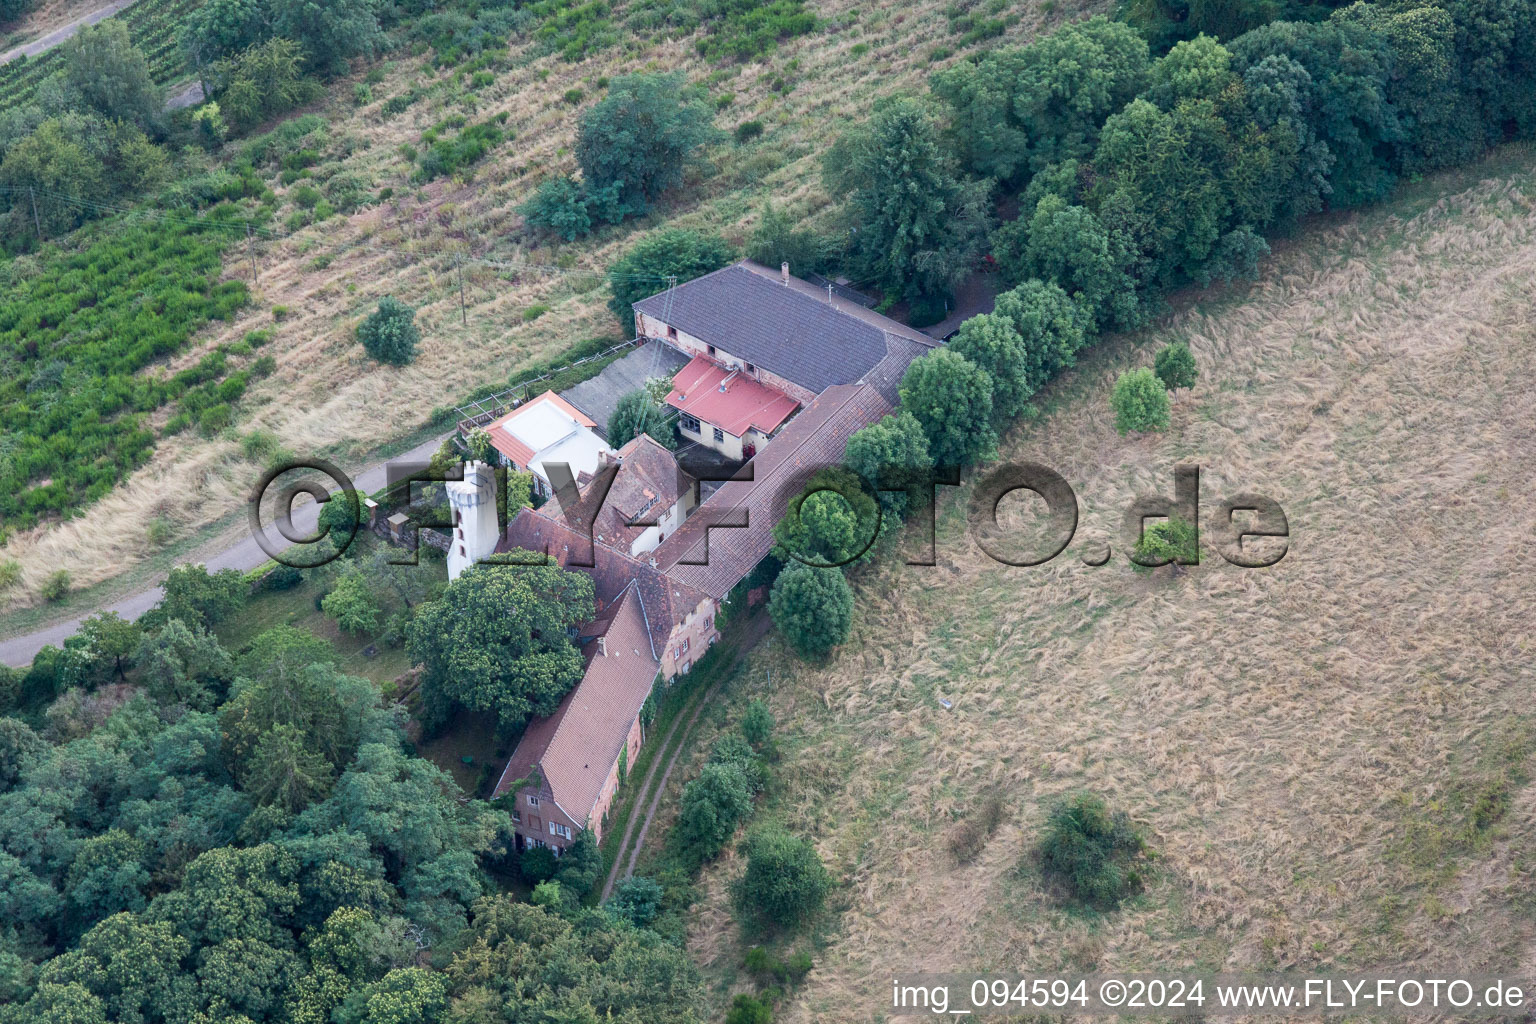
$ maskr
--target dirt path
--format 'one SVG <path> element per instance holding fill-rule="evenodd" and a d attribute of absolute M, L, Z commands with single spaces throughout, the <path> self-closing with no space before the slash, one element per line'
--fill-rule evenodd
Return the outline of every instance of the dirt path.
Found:
<path fill-rule="evenodd" d="M 606 902 L 621 875 L 620 867 L 623 861 L 623 852 L 627 849 L 637 826 L 641 827 L 641 845 L 663 789 L 681 748 L 681 743 L 664 767 L 661 783 L 653 792 L 652 785 L 658 771 L 663 769 L 662 761 L 658 760 L 651 765 L 640 790 L 640 794 L 652 793 L 652 800 L 644 816 L 631 816 L 618 847 L 619 856 L 610 870 L 601 894 L 601 900 Z M 660 740 L 662 750 L 666 749 L 679 728 L 691 730 L 704 703 L 700 694 L 697 705 L 685 721 L 681 715 L 673 721 L 664 738 Z M 625 878 L 632 876 L 635 858 L 639 848 L 638 844 L 621 874 Z"/>
<path fill-rule="evenodd" d="M 136 0 L 112 0 L 112 1 L 29 42 L 6 51 L 0 55 L 0 64 L 8 63 L 21 57 L 34 57 L 63 43 L 76 34 L 81 28 L 93 25 L 131 6 Z"/>
<path fill-rule="evenodd" d="M 684 729 L 682 740 L 667 761 L 660 780 L 652 790 L 652 781 L 661 763 L 654 763 L 647 774 L 640 795 L 650 792 L 650 800 L 643 817 L 630 819 L 618 848 L 620 855 L 611 869 L 601 895 L 601 900 L 606 902 L 618 880 L 632 876 L 651 824 L 674 767 L 699 716 L 713 694 L 735 669 L 736 664 L 696 698 L 696 705 L 685 721 L 680 714 L 661 742 L 663 750 L 669 745 L 673 735 L 680 726 Z M 737 663 L 756 646 L 772 625 L 765 610 L 759 610 L 750 621 L 748 631 L 737 643 L 735 659 Z M 623 854 L 628 845 L 638 823 L 639 836 L 625 864 Z"/>

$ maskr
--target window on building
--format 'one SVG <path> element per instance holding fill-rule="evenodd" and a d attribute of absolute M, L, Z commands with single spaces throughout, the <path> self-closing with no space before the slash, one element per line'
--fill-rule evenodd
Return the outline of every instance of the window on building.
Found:
<path fill-rule="evenodd" d="M 681 429 L 687 432 L 698 434 L 701 432 L 701 425 L 699 420 L 695 417 L 686 413 L 680 413 L 679 418 L 679 425 Z"/>
<path fill-rule="evenodd" d="M 723 443 L 725 439 L 725 433 L 721 428 L 715 427 L 713 431 L 714 440 L 718 443 Z"/>

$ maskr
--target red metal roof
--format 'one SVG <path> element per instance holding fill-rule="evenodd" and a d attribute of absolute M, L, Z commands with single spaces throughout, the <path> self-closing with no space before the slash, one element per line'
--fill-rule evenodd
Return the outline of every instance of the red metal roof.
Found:
<path fill-rule="evenodd" d="M 769 434 L 780 426 L 799 406 L 799 402 L 739 371 L 718 365 L 704 356 L 695 356 L 674 378 L 672 391 L 666 396 L 667 404 L 740 438 L 750 428 L 756 428 L 760 433 Z"/>

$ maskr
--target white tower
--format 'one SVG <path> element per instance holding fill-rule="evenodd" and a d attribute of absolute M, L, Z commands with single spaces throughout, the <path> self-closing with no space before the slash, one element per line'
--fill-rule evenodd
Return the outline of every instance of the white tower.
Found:
<path fill-rule="evenodd" d="M 446 482 L 446 489 L 455 522 L 452 542 L 448 553 L 447 564 L 450 580 L 455 580 L 468 568 L 493 554 L 499 538 L 497 515 L 496 477 L 492 467 L 472 460 L 464 465 L 464 480 Z"/>

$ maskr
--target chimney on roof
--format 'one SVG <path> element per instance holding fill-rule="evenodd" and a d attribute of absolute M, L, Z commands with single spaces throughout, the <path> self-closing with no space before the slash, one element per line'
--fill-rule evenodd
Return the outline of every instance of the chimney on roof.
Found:
<path fill-rule="evenodd" d="M 788 261 L 781 263 L 781 283 L 786 286 L 789 284 L 790 272 L 790 267 Z"/>

